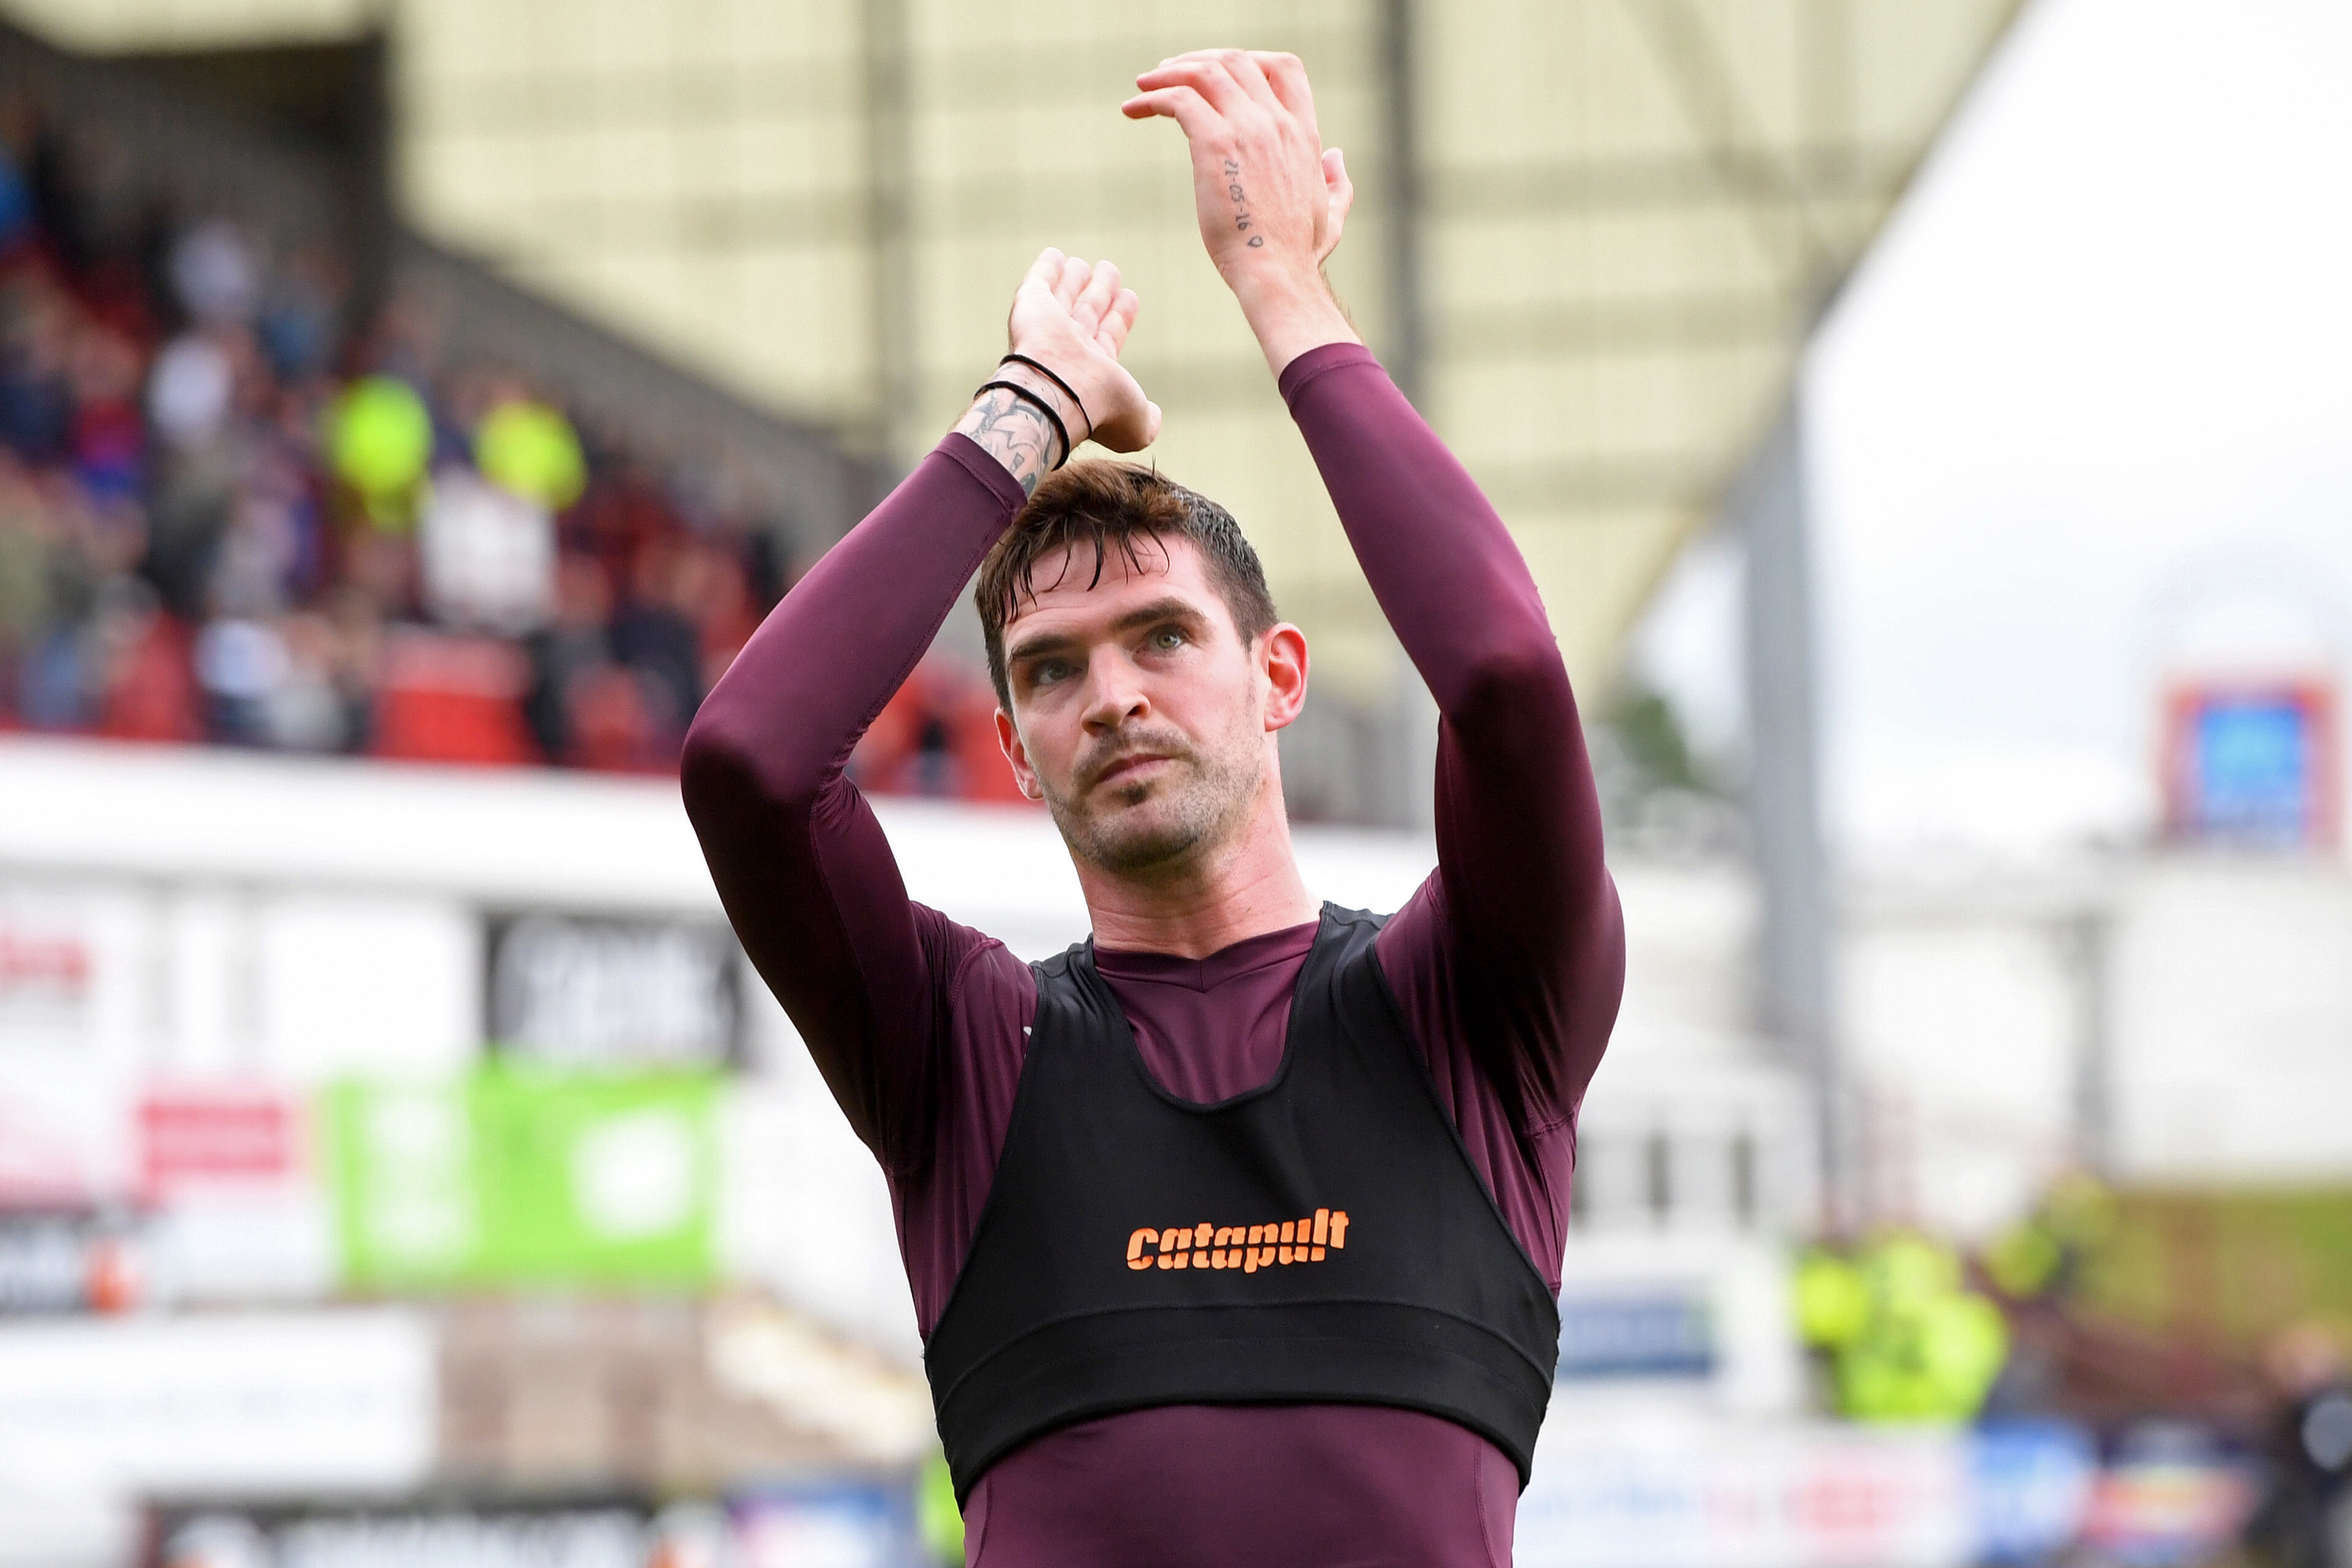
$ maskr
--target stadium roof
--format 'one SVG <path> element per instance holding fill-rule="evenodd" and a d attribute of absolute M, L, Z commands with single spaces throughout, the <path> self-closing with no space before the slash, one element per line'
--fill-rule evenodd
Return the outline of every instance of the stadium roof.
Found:
<path fill-rule="evenodd" d="M 100 51 L 215 48 L 389 34 L 396 177 L 407 216 L 430 236 L 476 253 L 777 409 L 831 422 L 901 463 L 930 443 L 998 351 L 1009 289 L 1040 245 L 1118 259 L 1146 300 L 1130 358 L 1169 416 L 1157 461 L 1231 505 L 1262 545 L 1279 599 L 1315 637 L 1319 671 L 1370 702 L 1391 688 L 1396 656 L 1243 325 L 1200 253 L 1175 128 L 1125 123 L 1116 112 L 1135 70 L 1177 50 L 1223 38 L 1297 51 L 1314 74 L 1327 141 L 1347 148 L 1361 200 L 1332 275 L 1362 327 L 1500 505 L 1530 556 L 1575 673 L 1597 680 L 1652 586 L 1777 409 L 1811 324 L 1882 222 L 2020 0 L 1204 0 L 1116 7 L 1053 0 L 983 8 L 914 0 L 5 0 L 9 15 L 62 45 Z"/>

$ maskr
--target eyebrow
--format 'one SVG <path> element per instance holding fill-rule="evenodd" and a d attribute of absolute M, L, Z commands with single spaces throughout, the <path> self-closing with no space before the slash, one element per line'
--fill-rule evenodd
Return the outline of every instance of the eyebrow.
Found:
<path fill-rule="evenodd" d="M 1145 625 L 1172 620 L 1198 623 L 1202 617 L 1198 608 L 1184 598 L 1170 595 L 1150 602 L 1118 617 L 1108 628 L 1114 633 L 1128 631 Z M 1004 655 L 1008 665 L 1024 662 L 1073 647 L 1081 640 L 1072 634 L 1049 632 L 1036 635 L 1018 643 Z"/>

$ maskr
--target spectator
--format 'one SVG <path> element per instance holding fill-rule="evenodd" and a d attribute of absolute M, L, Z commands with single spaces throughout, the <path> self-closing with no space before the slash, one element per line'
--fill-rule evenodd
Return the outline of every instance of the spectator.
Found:
<path fill-rule="evenodd" d="M 420 551 L 425 601 L 435 619 L 444 625 L 484 629 L 518 637 L 544 625 L 552 605 L 555 543 L 553 521 L 544 506 L 452 464 L 436 477 L 420 523 Z"/>
<path fill-rule="evenodd" d="M 661 539 L 646 542 L 635 554 L 627 604 L 612 624 L 611 641 L 614 657 L 639 676 L 647 704 L 647 721 L 665 736 L 673 733 L 679 742 L 702 697 L 699 637 L 686 595 L 693 580 L 689 552 L 681 540 Z"/>
<path fill-rule="evenodd" d="M 586 554 L 572 552 L 561 556 L 556 574 L 556 605 L 551 625 L 530 640 L 533 680 L 526 713 L 543 754 L 553 759 L 570 758 L 573 752 L 570 692 L 581 679 L 610 663 L 611 648 L 606 630 L 612 612 L 613 593 L 600 563 Z"/>

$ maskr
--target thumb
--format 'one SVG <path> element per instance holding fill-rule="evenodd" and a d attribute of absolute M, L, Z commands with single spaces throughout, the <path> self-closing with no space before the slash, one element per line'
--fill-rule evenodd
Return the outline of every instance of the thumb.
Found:
<path fill-rule="evenodd" d="M 1354 191 L 1346 169 L 1342 151 L 1334 147 L 1322 153 L 1321 164 L 1326 184 L 1327 203 L 1323 221 L 1318 224 L 1318 262 L 1326 259 L 1338 246 L 1352 205 Z"/>
<path fill-rule="evenodd" d="M 1334 147 L 1322 153 L 1322 170 L 1328 192 L 1337 210 L 1344 213 L 1352 203 L 1353 190 L 1352 184 L 1345 166 L 1343 150 Z"/>

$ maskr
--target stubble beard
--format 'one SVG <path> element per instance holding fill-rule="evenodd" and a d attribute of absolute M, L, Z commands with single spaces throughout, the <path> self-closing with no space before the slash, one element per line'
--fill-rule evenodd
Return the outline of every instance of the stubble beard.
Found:
<path fill-rule="evenodd" d="M 1111 784 L 1067 793 L 1039 778 L 1049 811 L 1073 857 L 1115 875 L 1136 876 L 1181 870 L 1239 832 L 1263 784 L 1265 762 L 1255 733 L 1236 733 L 1208 748 L 1185 744 L 1181 736 L 1165 731 L 1123 736 L 1115 750 L 1121 754 L 1141 750 L 1171 754 L 1172 762 L 1155 777 L 1131 785 Z"/>

